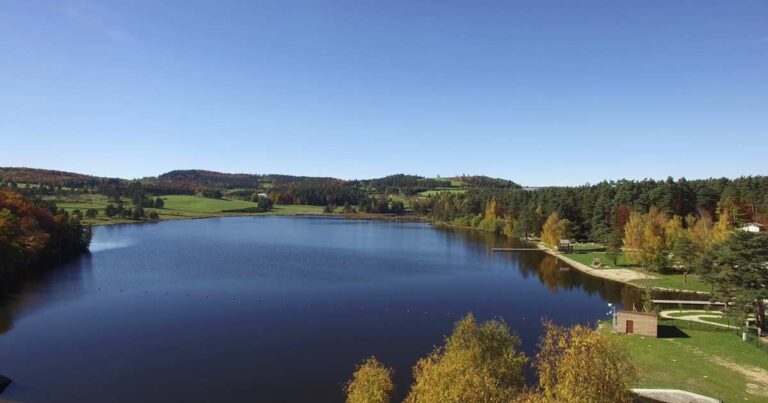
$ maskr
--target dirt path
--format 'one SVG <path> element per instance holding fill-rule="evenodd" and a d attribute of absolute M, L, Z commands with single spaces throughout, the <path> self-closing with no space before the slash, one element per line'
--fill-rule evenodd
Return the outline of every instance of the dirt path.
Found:
<path fill-rule="evenodd" d="M 685 312 L 695 312 L 694 314 L 682 316 L 673 316 L 670 314 L 680 312 L 679 310 L 667 310 L 660 312 L 660 316 L 663 318 L 696 322 L 725 328 L 734 329 L 738 329 L 738 327 L 704 320 L 701 318 L 706 317 L 719 317 L 715 314 L 722 316 L 722 312 L 718 311 L 690 310 L 686 310 Z"/>
<path fill-rule="evenodd" d="M 695 354 L 701 356 L 710 361 L 718 365 L 729 369 L 742 375 L 747 379 L 746 392 L 753 395 L 764 397 L 768 397 L 768 369 L 739 364 L 712 354 L 706 353 L 697 348 L 678 343 L 681 346 L 692 351 Z"/>
<path fill-rule="evenodd" d="M 709 360 L 719 365 L 730 369 L 743 375 L 749 381 L 747 384 L 747 391 L 748 393 L 764 397 L 768 397 L 768 370 L 756 367 L 746 366 L 729 361 L 716 356 L 709 357 Z"/>

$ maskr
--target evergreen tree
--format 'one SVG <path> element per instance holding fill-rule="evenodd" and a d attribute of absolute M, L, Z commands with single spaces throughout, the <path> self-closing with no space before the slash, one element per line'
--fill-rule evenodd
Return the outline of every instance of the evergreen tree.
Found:
<path fill-rule="evenodd" d="M 755 315 L 757 324 L 762 330 L 766 330 L 765 305 L 763 301 L 768 299 L 768 234 L 738 231 L 731 234 L 727 239 L 710 250 L 696 267 L 701 278 L 712 285 L 716 296 L 721 299 L 735 302 L 735 313 L 750 308 Z"/>

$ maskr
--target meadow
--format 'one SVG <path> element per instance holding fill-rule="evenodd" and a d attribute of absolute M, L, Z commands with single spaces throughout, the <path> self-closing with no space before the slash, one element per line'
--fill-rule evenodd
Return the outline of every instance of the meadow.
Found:
<path fill-rule="evenodd" d="M 452 187 L 440 187 L 429 190 L 423 191 L 418 194 L 421 196 L 432 196 L 441 193 L 445 192 L 456 193 L 462 193 L 466 192 L 466 188 Z"/>

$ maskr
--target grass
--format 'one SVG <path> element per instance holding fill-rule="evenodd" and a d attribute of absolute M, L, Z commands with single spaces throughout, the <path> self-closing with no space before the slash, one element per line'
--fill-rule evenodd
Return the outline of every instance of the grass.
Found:
<path fill-rule="evenodd" d="M 593 258 L 599 258 L 605 268 L 628 268 L 632 266 L 624 255 L 619 255 L 617 262 L 617 266 L 614 266 L 613 261 L 607 257 L 603 248 L 602 251 L 598 251 L 593 247 L 590 249 L 582 245 L 575 245 L 574 248 L 574 253 L 565 254 L 565 256 L 585 265 L 592 267 Z M 585 249 L 579 250 L 579 246 Z"/>
<path fill-rule="evenodd" d="M 654 273 L 648 273 L 659 278 L 651 280 L 651 287 L 657 287 L 671 289 L 704 292 L 712 292 L 712 286 L 702 281 L 694 274 L 689 274 L 686 281 L 682 274 Z M 632 282 L 637 285 L 644 286 L 647 280 L 636 280 Z"/>
<path fill-rule="evenodd" d="M 666 314 L 672 317 L 681 317 L 695 315 L 715 315 L 720 316 L 720 314 L 707 312 L 704 312 L 704 310 L 699 311 L 683 310 L 682 311 L 668 312 Z"/>
<path fill-rule="evenodd" d="M 303 205 L 275 205 L 271 211 L 265 213 L 261 213 L 261 215 L 292 215 L 315 214 L 322 214 L 325 206 Z"/>
<path fill-rule="evenodd" d="M 187 195 L 169 195 L 161 197 L 165 203 L 164 210 L 173 210 L 197 213 L 212 213 L 221 212 L 225 210 L 232 210 L 243 209 L 257 206 L 257 204 L 249 201 L 221 199 L 216 199 Z"/>
<path fill-rule="evenodd" d="M 466 189 L 462 188 L 448 187 L 439 187 L 433 189 L 427 190 L 419 193 L 420 196 L 432 196 L 441 193 L 445 192 L 458 193 L 462 193 L 466 192 Z"/>
<path fill-rule="evenodd" d="M 746 392 L 751 388 L 749 384 L 756 384 L 755 379 L 748 379 L 741 370 L 760 369 L 768 378 L 768 353 L 748 343 L 744 343 L 733 331 L 683 329 L 671 327 L 659 330 L 672 331 L 679 337 L 661 338 L 652 338 L 635 335 L 611 335 L 621 339 L 628 345 L 633 362 L 637 365 L 640 375 L 636 387 L 645 388 L 669 388 L 685 390 L 728 401 L 757 401 L 768 402 L 768 396 L 762 396 Z"/>
<path fill-rule="evenodd" d="M 727 317 L 720 313 L 712 312 L 704 310 L 699 311 L 683 310 L 682 311 L 666 312 L 667 315 L 676 318 L 680 318 L 693 315 L 697 315 L 700 320 L 707 322 L 732 326 L 738 326 L 742 324 L 735 319 L 730 317 Z"/>
<path fill-rule="evenodd" d="M 713 314 L 714 315 L 706 314 L 706 316 L 701 316 L 699 317 L 702 321 L 733 326 L 740 325 L 734 319 L 721 316 Z"/>
<path fill-rule="evenodd" d="M 636 280 L 631 283 L 641 286 L 646 286 L 647 282 L 650 281 L 650 286 L 655 287 L 682 290 L 705 292 L 711 292 L 711 286 L 698 279 L 696 275 L 690 273 L 685 280 L 683 274 L 675 272 L 664 272 L 658 273 L 647 272 L 629 262 L 626 256 L 622 254 L 618 257 L 616 266 L 614 266 L 612 261 L 607 258 L 604 247 L 598 244 L 591 243 L 587 244 L 578 244 L 574 245 L 574 253 L 565 254 L 565 256 L 585 265 L 592 267 L 593 259 L 598 258 L 603 264 L 605 269 L 616 268 L 622 268 L 640 271 L 658 278 L 653 280 Z"/>

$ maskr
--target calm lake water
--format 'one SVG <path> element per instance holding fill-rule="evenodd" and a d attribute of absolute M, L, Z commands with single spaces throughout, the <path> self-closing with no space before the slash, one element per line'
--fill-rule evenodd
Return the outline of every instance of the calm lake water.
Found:
<path fill-rule="evenodd" d="M 6 292 L 0 301 L 0 373 L 15 380 L 1 398 L 35 402 L 303 401 L 342 402 L 341 388 L 359 361 L 373 354 L 393 368 L 400 398 L 407 392 L 413 364 L 451 331 L 454 320 L 471 311 L 480 319 L 503 318 L 522 338 L 526 352 L 534 351 L 543 316 L 560 324 L 591 323 L 606 318 L 607 303 L 631 304 L 639 298 L 637 290 L 583 275 L 575 270 L 562 271 L 557 260 L 540 252 L 491 253 L 494 246 L 513 246 L 512 242 L 493 235 L 439 230 L 424 224 L 289 217 L 238 217 L 97 228 L 89 255 L 33 278 Z"/>

